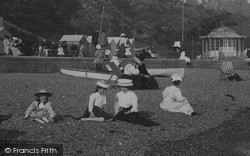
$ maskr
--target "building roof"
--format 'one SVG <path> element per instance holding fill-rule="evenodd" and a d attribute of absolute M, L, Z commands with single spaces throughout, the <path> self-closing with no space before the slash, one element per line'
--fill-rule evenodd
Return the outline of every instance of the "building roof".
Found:
<path fill-rule="evenodd" d="M 108 37 L 108 43 L 110 44 L 113 39 L 115 43 L 118 44 L 119 40 L 120 42 L 121 37 Z M 86 39 L 88 43 L 92 43 L 92 36 L 87 36 Z M 129 39 L 130 44 L 132 44 L 133 40 L 133 39 L 124 38 L 126 39 L 126 43 Z"/>
<path fill-rule="evenodd" d="M 199 37 L 202 38 L 246 38 L 246 36 L 242 36 L 238 35 L 235 31 L 228 27 L 221 27 L 214 29 L 210 34 L 203 36 Z"/>
<path fill-rule="evenodd" d="M 61 41 L 74 42 L 78 42 L 85 36 L 83 35 L 63 35 L 61 39 L 59 40 Z"/>

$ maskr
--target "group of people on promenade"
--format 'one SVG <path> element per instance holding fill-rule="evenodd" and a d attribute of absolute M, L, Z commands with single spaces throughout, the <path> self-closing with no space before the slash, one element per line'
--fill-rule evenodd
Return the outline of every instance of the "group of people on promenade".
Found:
<path fill-rule="evenodd" d="M 122 90 L 115 94 L 114 107 L 114 113 L 110 114 L 107 110 L 107 99 L 106 92 L 108 91 L 109 85 L 106 81 L 100 80 L 96 82 L 96 90 L 90 95 L 87 107 L 84 104 L 83 109 L 86 109 L 84 114 L 79 117 L 74 117 L 72 118 L 81 121 L 95 121 L 99 122 L 106 121 L 116 121 L 118 120 L 134 124 L 137 124 L 149 127 L 152 126 L 156 126 L 160 125 L 160 124 L 140 115 L 140 111 L 138 109 L 138 98 L 135 92 L 130 90 L 133 85 L 133 81 L 129 79 L 118 79 L 118 86 Z M 166 87 L 162 93 L 163 100 L 160 104 L 160 108 L 166 111 L 183 113 L 189 116 L 201 115 L 199 113 L 195 112 L 185 97 L 183 97 L 181 91 L 178 87 L 182 81 L 182 77 L 174 73 L 170 78 L 174 85 Z M 49 99 L 53 94 L 42 88 L 40 91 L 34 94 L 36 98 L 34 102 L 29 106 L 25 113 L 24 119 L 30 118 L 30 119 L 38 122 L 43 124 L 49 122 L 53 122 L 57 115 L 54 111 L 52 107 L 52 103 Z"/>

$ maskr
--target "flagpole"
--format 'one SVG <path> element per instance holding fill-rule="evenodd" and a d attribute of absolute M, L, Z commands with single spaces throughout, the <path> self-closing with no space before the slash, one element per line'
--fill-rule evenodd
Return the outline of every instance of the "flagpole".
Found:
<path fill-rule="evenodd" d="M 99 33 L 98 40 L 100 36 L 100 35 L 102 32 L 102 28 L 103 22 L 104 12 L 105 6 L 103 6 L 101 17 L 101 20 Z"/>
<path fill-rule="evenodd" d="M 184 41 L 184 6 L 185 0 L 183 0 L 182 3 L 182 45 Z"/>

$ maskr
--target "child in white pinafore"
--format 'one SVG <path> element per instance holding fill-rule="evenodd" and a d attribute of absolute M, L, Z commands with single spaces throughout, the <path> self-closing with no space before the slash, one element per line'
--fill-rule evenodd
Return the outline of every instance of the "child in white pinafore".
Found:
<path fill-rule="evenodd" d="M 44 89 L 41 89 L 40 91 L 34 94 L 37 98 L 28 108 L 25 113 L 25 115 L 24 119 L 27 119 L 29 116 L 31 119 L 43 124 L 49 122 L 54 121 L 53 119 L 56 115 L 56 114 L 53 110 L 51 105 L 53 104 L 49 101 L 48 97 L 52 96 L 52 93 L 48 92 Z"/>
<path fill-rule="evenodd" d="M 185 114 L 194 116 L 195 115 L 199 115 L 199 113 L 194 112 L 193 108 L 191 106 L 185 97 L 182 96 L 181 91 L 177 86 L 181 83 L 182 79 L 179 75 L 175 74 L 171 76 L 171 80 L 173 83 L 173 85 L 165 88 L 162 94 L 163 98 L 163 100 L 161 104 L 160 102 L 160 106 L 163 110 L 173 112 L 180 112 Z"/>

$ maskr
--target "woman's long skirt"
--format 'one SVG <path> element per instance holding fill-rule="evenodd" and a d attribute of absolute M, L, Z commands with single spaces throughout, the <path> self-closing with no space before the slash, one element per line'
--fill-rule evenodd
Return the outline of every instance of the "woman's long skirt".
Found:
<path fill-rule="evenodd" d="M 135 90 L 143 90 L 143 84 L 142 77 L 138 75 L 129 75 L 123 74 L 122 77 L 123 78 L 132 80 L 133 86 L 128 89 Z"/>
<path fill-rule="evenodd" d="M 93 111 L 93 112 L 96 118 L 97 117 L 102 117 L 106 120 L 109 120 L 113 118 L 113 116 L 107 113 L 102 109 L 96 106 L 94 106 Z M 86 118 L 90 117 L 90 112 L 88 110 L 88 106 L 85 113 L 85 114 L 81 117 Z"/>
<path fill-rule="evenodd" d="M 140 116 L 139 112 L 134 112 L 126 114 L 126 112 L 127 112 L 132 109 L 132 106 L 128 107 L 130 108 L 124 108 L 114 117 L 118 120 L 124 121 L 129 123 L 136 124 L 148 127 L 157 126 L 161 125 L 147 118 Z"/>

